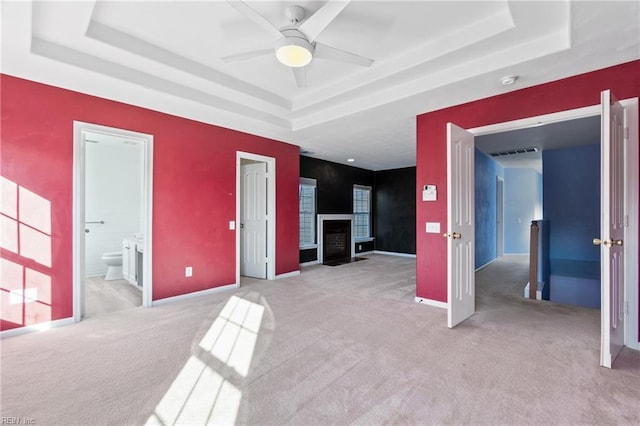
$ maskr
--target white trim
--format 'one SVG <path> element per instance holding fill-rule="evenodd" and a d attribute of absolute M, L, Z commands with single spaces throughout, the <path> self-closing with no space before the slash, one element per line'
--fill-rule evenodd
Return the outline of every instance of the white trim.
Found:
<path fill-rule="evenodd" d="M 363 252 L 359 252 L 355 254 L 357 255 L 364 255 L 375 254 L 375 251 L 373 250 L 369 250 L 371 251 Z"/>
<path fill-rule="evenodd" d="M 189 293 L 165 298 L 153 301 L 153 307 L 157 306 L 191 299 L 214 294 L 225 291 L 233 290 L 238 288 L 240 286 L 237 284 L 229 284 L 221 286 Z"/>
<path fill-rule="evenodd" d="M 475 272 L 477 272 L 483 269 L 488 266 L 494 262 L 498 260 L 498 258 L 494 258 L 494 259 L 486 263 L 475 269 Z"/>
<path fill-rule="evenodd" d="M 542 122 L 547 123 L 557 122 L 599 115 L 601 114 L 600 104 L 595 104 L 590 106 L 548 114 L 472 128 L 467 130 L 477 136 L 537 126 Z M 638 321 L 639 317 L 638 294 L 638 271 L 636 262 L 625 262 L 625 299 L 629 304 L 629 313 L 625 322 L 625 345 L 633 348 L 640 349 L 640 342 L 638 342 Z M 627 178 L 628 192 L 632 197 L 637 197 L 639 184 L 638 167 L 638 97 L 621 100 L 620 102 L 625 108 L 629 107 L 632 112 L 629 116 L 631 120 L 628 126 L 630 138 L 629 148 L 636 150 L 634 154 L 629 151 L 628 163 L 629 171 L 625 176 L 633 178 L 633 182 Z M 630 250 L 624 252 L 627 260 L 638 258 L 638 203 L 637 198 L 635 203 L 630 200 L 626 205 L 629 218 L 629 234 L 624 236 L 628 243 L 624 245 Z M 636 173 L 630 173 L 633 169 Z"/>
<path fill-rule="evenodd" d="M 259 162 L 263 162 L 267 164 L 267 262 L 267 279 L 271 280 L 275 279 L 276 251 L 276 182 L 276 158 L 240 151 L 236 151 L 236 227 L 235 231 L 236 237 L 236 282 L 240 284 L 240 266 L 241 258 L 240 254 L 241 245 L 240 236 L 241 210 L 241 160 L 245 159 Z"/>
<path fill-rule="evenodd" d="M 598 104 L 590 106 L 574 109 L 520 119 L 472 128 L 466 130 L 476 136 L 491 134 L 539 126 L 542 123 L 547 124 L 598 115 L 600 114 L 600 106 Z"/>
<path fill-rule="evenodd" d="M 301 185 L 305 185 L 317 187 L 317 180 L 312 178 L 299 177 L 299 182 Z"/>
<path fill-rule="evenodd" d="M 72 258 L 73 318 L 75 322 L 80 321 L 84 315 L 85 303 L 84 275 L 85 251 L 85 191 L 86 165 L 84 132 L 100 133 L 128 139 L 136 139 L 143 143 L 144 161 L 143 220 L 144 242 L 142 297 L 142 307 L 152 307 L 153 282 L 152 278 L 153 196 L 153 135 L 78 121 L 73 121 L 74 132 L 73 149 L 73 202 L 72 209 L 73 213 L 72 248 Z"/>
<path fill-rule="evenodd" d="M 374 250 L 373 253 L 376 254 L 386 255 L 411 258 L 416 258 L 416 254 L 405 253 L 395 252 L 384 251 Z"/>
<path fill-rule="evenodd" d="M 299 264 L 299 266 L 303 268 L 306 267 L 316 265 L 320 263 L 316 260 L 312 261 L 311 261 Z"/>
<path fill-rule="evenodd" d="M 318 244 L 316 243 L 312 244 L 308 244 L 301 246 L 299 246 L 299 250 L 305 250 L 316 249 L 318 248 Z"/>
<path fill-rule="evenodd" d="M 48 330 L 54 328 L 70 325 L 76 322 L 73 317 L 46 322 L 36 324 L 7 330 L 0 332 L 0 340 L 8 338 L 31 333 L 36 332 Z"/>
<path fill-rule="evenodd" d="M 625 204 L 628 224 L 625 229 L 625 241 L 631 241 L 635 239 L 636 244 L 624 244 L 625 272 L 625 301 L 628 305 L 628 313 L 625 319 L 625 345 L 633 349 L 640 350 L 640 342 L 638 338 L 638 264 L 630 259 L 638 259 L 638 205 L 639 183 L 637 179 L 639 172 L 639 144 L 638 135 L 639 129 L 638 116 L 639 112 L 638 97 L 621 103 L 625 106 L 625 125 L 628 129 L 629 137 L 625 142 L 626 166 L 625 174 L 626 178 Z M 627 178 L 631 176 L 637 178 L 633 180 Z"/>
<path fill-rule="evenodd" d="M 504 253 L 503 256 L 527 256 L 531 253 L 527 252 L 522 252 L 524 253 Z"/>
<path fill-rule="evenodd" d="M 317 253 L 318 263 L 323 264 L 323 228 L 325 220 L 349 220 L 351 223 L 350 227 L 351 231 L 351 258 L 355 257 L 354 222 L 354 214 L 317 214 L 317 225 L 318 233 L 317 237 L 318 243 L 318 249 Z"/>
<path fill-rule="evenodd" d="M 355 239 L 356 244 L 357 243 L 370 242 L 375 240 L 375 237 L 362 237 L 364 238 L 359 238 Z"/>
<path fill-rule="evenodd" d="M 281 279 L 288 278 L 301 275 L 300 274 L 300 270 L 295 270 L 297 271 L 293 271 L 286 273 L 276 275 L 275 279 Z"/>
<path fill-rule="evenodd" d="M 415 297 L 415 302 L 421 304 L 435 307 L 444 309 L 448 309 L 448 303 L 419 297 Z"/>

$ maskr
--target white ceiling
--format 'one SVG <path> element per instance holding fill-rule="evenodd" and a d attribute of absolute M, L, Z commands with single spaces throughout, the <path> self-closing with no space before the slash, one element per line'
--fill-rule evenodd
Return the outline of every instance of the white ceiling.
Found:
<path fill-rule="evenodd" d="M 601 132 L 601 115 L 595 115 L 582 118 L 548 123 L 543 123 L 527 128 L 477 136 L 475 138 L 475 147 L 486 154 L 511 152 L 528 148 L 536 148 L 537 152 L 527 152 L 510 155 L 492 156 L 499 164 L 506 168 L 533 168 L 542 174 L 542 151 L 567 148 L 596 144 L 600 144 Z"/>
<path fill-rule="evenodd" d="M 346 164 L 346 158 L 355 158 L 353 165 L 374 171 L 415 165 L 415 115 L 441 108 L 590 71 L 640 58 L 640 2 L 636 1 L 444 1 L 361 1 L 353 0 L 318 37 L 317 41 L 376 60 L 370 68 L 314 58 L 307 71 L 308 89 L 297 89 L 292 73 L 271 55 L 228 64 L 221 57 L 255 49 L 270 49 L 274 44 L 273 36 L 224 1 L 2 2 L 2 73 L 25 78 L 299 145 L 310 156 Z M 323 6 L 326 1 L 247 1 L 278 28 L 287 24 L 283 11 L 288 4 L 303 5 L 309 16 Z M 498 80 L 505 75 L 521 76 L 513 86 L 502 86 Z"/>

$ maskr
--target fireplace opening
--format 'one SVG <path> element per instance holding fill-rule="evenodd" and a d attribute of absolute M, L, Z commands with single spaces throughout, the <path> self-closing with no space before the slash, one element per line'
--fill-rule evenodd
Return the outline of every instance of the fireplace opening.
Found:
<path fill-rule="evenodd" d="M 325 220 L 323 224 L 323 264 L 340 263 L 351 259 L 351 220 Z"/>

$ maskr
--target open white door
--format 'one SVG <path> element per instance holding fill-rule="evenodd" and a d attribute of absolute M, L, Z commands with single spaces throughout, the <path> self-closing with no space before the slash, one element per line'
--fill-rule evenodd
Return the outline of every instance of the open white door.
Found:
<path fill-rule="evenodd" d="M 475 313 L 474 241 L 475 237 L 474 210 L 474 135 L 451 123 L 447 123 L 447 158 L 448 232 L 443 235 L 448 238 L 447 296 L 448 300 L 448 327 L 452 328 Z"/>
<path fill-rule="evenodd" d="M 610 368 L 624 344 L 624 252 L 623 248 L 624 228 L 624 192 L 625 188 L 624 133 L 624 108 L 608 90 L 601 93 L 602 122 L 601 127 L 601 230 L 601 237 L 594 239 L 594 244 L 601 245 L 601 366 Z"/>
<path fill-rule="evenodd" d="M 260 163 L 241 165 L 241 265 L 240 269 L 241 275 L 265 279 L 267 275 L 267 163 Z"/>

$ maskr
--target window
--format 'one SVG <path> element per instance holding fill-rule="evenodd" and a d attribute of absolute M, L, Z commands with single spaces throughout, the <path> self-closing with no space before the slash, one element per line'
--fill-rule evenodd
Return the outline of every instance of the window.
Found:
<path fill-rule="evenodd" d="M 299 193 L 299 241 L 300 247 L 309 246 L 315 246 L 316 242 L 316 228 L 315 224 L 316 220 L 316 179 L 300 178 Z"/>
<path fill-rule="evenodd" d="M 371 237 L 371 219 L 370 215 L 371 209 L 371 187 L 356 185 L 354 185 L 353 194 L 354 231 L 354 239 L 365 239 Z"/>

